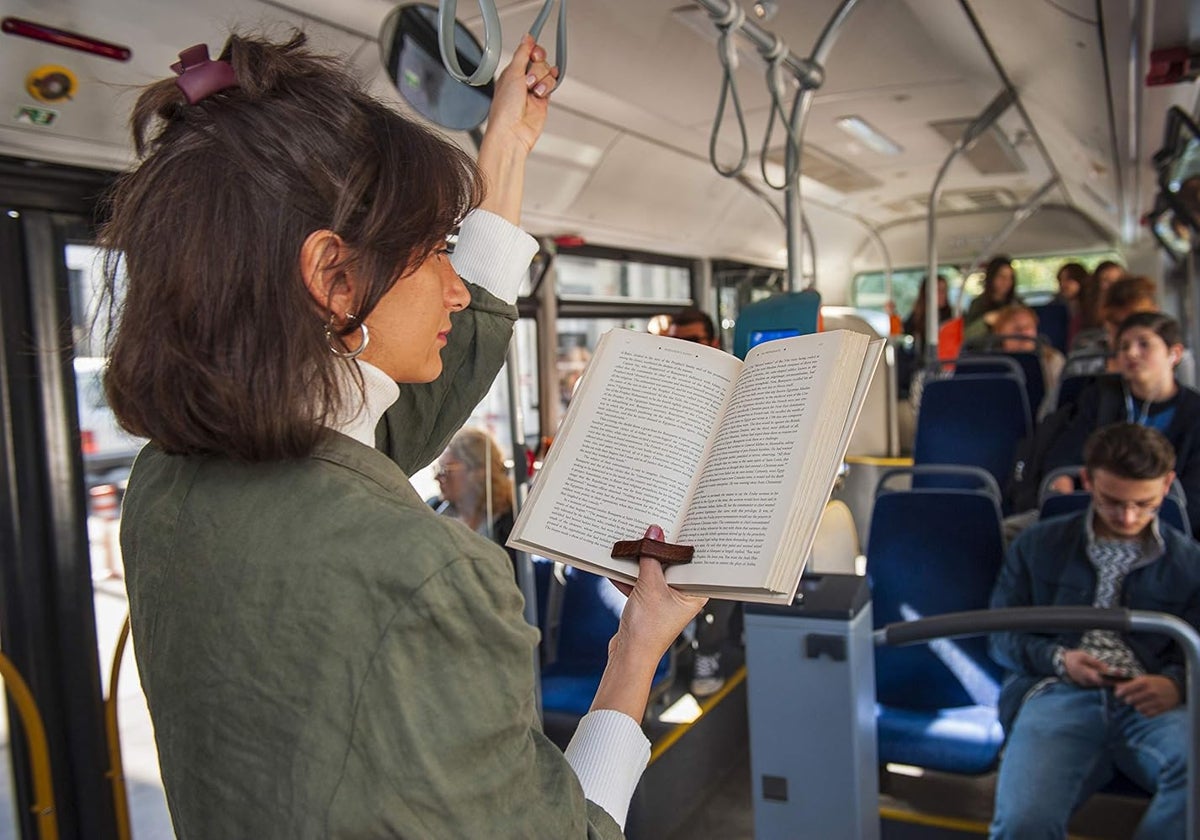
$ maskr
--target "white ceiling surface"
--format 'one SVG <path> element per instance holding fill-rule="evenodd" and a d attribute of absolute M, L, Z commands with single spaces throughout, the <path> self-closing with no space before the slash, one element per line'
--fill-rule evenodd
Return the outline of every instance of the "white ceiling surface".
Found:
<path fill-rule="evenodd" d="M 781 223 L 760 198 L 712 171 L 707 161 L 708 138 L 721 80 L 714 38 L 685 23 L 673 10 L 691 6 L 683 0 L 575 0 L 570 9 L 568 77 L 528 171 L 526 223 L 537 234 L 578 233 L 594 243 L 698 256 L 722 256 L 781 265 L 785 238 Z M 852 267 L 882 265 L 882 256 L 848 212 L 883 227 L 897 265 L 923 261 L 923 225 L 901 221 L 917 215 L 949 147 L 928 123 L 975 116 L 1002 86 L 959 5 L 949 0 L 861 0 L 828 57 L 825 83 L 814 99 L 804 141 L 879 180 L 878 186 L 845 194 L 804 177 L 804 193 L 821 263 L 844 275 Z M 216 51 L 231 27 L 254 28 L 286 21 L 303 26 L 320 45 L 350 54 L 381 96 L 396 100 L 381 74 L 373 34 L 392 5 L 388 0 L 208 0 L 203 4 L 147 0 L 0 0 L 3 12 L 135 47 L 132 61 L 123 64 L 5 36 L 0 65 L 6 83 L 0 93 L 0 153 L 116 168 L 129 160 L 125 121 L 134 86 L 163 77 L 180 49 L 203 39 Z M 1064 237 L 1096 247 L 1117 238 L 1121 228 L 1118 186 L 1094 0 L 972 0 L 971 4 L 1067 186 L 1049 200 L 1081 210 L 1098 224 L 1062 225 Z M 998 123 L 1028 168 L 1020 174 L 983 176 L 961 159 L 943 183 L 950 206 L 967 207 L 966 192 L 1002 191 L 1009 201 L 1021 202 L 1052 175 L 1015 108 Z M 81 90 L 50 130 L 15 125 L 11 115 L 29 100 L 22 88 L 28 70 L 49 61 L 66 64 L 81 76 Z M 780 0 L 780 13 L 766 27 L 780 34 L 798 55 L 808 55 L 838 0 Z M 736 76 L 749 127 L 752 178 L 770 105 L 758 59 L 745 47 Z M 1118 154 L 1127 154 L 1128 23 L 1115 0 L 1101 0 L 1111 48 L 1115 45 Z M 1142 160 L 1160 144 L 1164 110 L 1173 100 L 1190 108 L 1196 85 L 1179 85 L 1146 92 Z M 962 251 L 1003 225 L 1005 217 L 994 213 L 968 217 L 943 227 L 940 248 Z M 901 144 L 904 153 L 889 158 L 865 148 L 834 126 L 836 118 L 856 113 Z M 541 6 L 540 0 L 501 0 L 503 30 L 509 47 Z M 1033 218 L 1006 245 L 1017 254 L 1054 246 L 1043 219 Z M 1182 3 L 1158 2 L 1155 25 L 1164 32 L 1184 32 Z M 728 122 L 721 136 L 722 161 L 736 158 L 735 133 Z M 459 0 L 459 15 L 482 35 L 474 0 Z M 1151 192 L 1149 169 L 1142 169 L 1142 210 Z M 543 35 L 553 55 L 551 24 Z M 704 31 L 704 13 L 691 12 Z M 783 145 L 777 125 L 772 145 Z"/>

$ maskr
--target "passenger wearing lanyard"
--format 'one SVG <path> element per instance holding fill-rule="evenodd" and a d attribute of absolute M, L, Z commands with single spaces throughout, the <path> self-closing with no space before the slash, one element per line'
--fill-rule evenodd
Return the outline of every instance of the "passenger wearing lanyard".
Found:
<path fill-rule="evenodd" d="M 1161 313 L 1140 311 L 1122 321 L 1115 338 L 1116 360 L 1119 377 L 1103 377 L 1080 395 L 1075 416 L 1050 448 L 1045 461 L 1045 471 L 1081 463 L 1084 442 L 1093 429 L 1115 422 L 1129 422 L 1157 429 L 1165 435 L 1176 451 L 1176 475 L 1187 496 L 1187 510 L 1194 534 L 1200 522 L 1200 393 L 1178 384 L 1174 371 L 1184 351 L 1180 327 L 1175 320 Z M 1073 488 L 1072 478 L 1060 477 L 1051 486 L 1056 490 L 1069 493 Z"/>

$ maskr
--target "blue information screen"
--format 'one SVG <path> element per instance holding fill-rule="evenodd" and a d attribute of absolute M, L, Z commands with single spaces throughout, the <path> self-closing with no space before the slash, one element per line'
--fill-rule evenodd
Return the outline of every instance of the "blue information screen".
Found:
<path fill-rule="evenodd" d="M 777 329 L 775 330 L 765 330 L 752 332 L 750 337 L 749 346 L 751 348 L 767 341 L 793 337 L 800 335 L 799 330 L 791 329 Z"/>

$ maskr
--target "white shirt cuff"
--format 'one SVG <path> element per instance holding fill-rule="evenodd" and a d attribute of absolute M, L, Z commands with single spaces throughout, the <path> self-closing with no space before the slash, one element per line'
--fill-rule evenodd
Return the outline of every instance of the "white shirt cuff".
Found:
<path fill-rule="evenodd" d="M 579 779 L 585 798 L 604 809 L 623 830 L 631 798 L 650 757 L 650 745 L 637 722 L 625 714 L 612 710 L 599 710 L 590 712 L 582 718 L 565 753 L 567 760 Z"/>
<path fill-rule="evenodd" d="M 521 282 L 526 277 L 531 260 L 538 250 L 537 240 L 502 217 L 485 210 L 476 209 L 467 214 L 460 225 L 458 241 L 450 261 L 457 274 L 465 280 L 484 289 L 508 303 L 516 303 Z"/>

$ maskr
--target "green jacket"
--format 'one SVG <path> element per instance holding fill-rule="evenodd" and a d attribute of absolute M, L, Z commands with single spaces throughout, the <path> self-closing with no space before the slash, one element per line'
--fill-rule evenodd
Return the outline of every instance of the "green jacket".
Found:
<path fill-rule="evenodd" d="M 126 493 L 122 537 L 138 667 L 151 712 L 171 815 L 179 840 L 337 838 L 620 837 L 610 815 L 584 799 L 577 778 L 559 750 L 541 733 L 534 702 L 533 650 L 538 636 L 522 619 L 522 603 L 504 550 L 426 507 L 393 459 L 335 433 L 310 458 L 248 465 L 217 457 L 169 456 L 149 445 L 138 458 Z M 380 439 L 395 460 L 411 471 L 435 457 L 495 377 L 516 311 L 474 287 L 472 307 L 456 316 L 442 378 L 428 386 L 407 386 L 381 426 Z"/>

